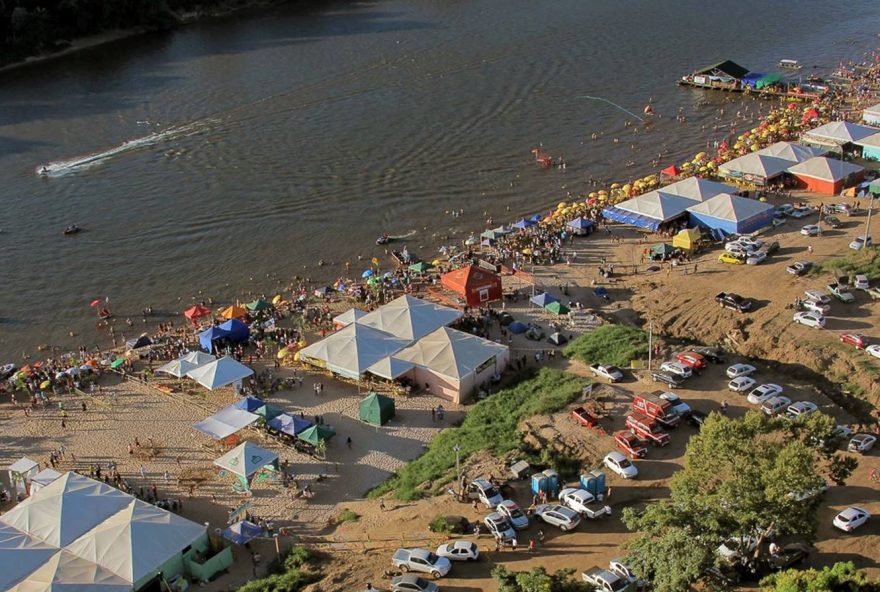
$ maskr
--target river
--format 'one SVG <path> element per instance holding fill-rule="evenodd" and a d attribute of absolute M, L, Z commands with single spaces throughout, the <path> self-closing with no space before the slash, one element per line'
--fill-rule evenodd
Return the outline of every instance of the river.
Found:
<path fill-rule="evenodd" d="M 347 260 L 359 271 L 358 255 L 392 264 L 373 240 L 383 232 L 407 237 L 408 248 L 431 259 L 439 244 L 460 240 L 492 214 L 497 222 L 541 210 L 587 187 L 588 177 L 624 179 L 651 173 L 650 161 L 663 151 L 663 164 L 693 154 L 725 132 L 711 133 L 725 96 L 676 87 L 675 79 L 702 65 L 730 58 L 755 71 L 772 70 L 779 58 L 793 58 L 827 73 L 842 59 L 857 59 L 876 45 L 880 5 L 873 0 L 828 3 L 823 0 L 710 2 L 702 0 L 657 1 L 535 0 L 364 0 L 311 6 L 284 6 L 191 25 L 176 31 L 143 35 L 0 74 L 0 202 L 4 212 L 0 235 L 0 362 L 17 361 L 43 343 L 73 350 L 78 344 L 107 346 L 110 338 L 96 330 L 90 300 L 110 296 L 117 318 L 137 321 L 145 305 L 170 315 L 209 294 L 221 302 L 249 293 L 272 292 L 296 274 L 330 279 L 342 273 Z M 650 99 L 659 117 L 651 128 L 625 128 L 629 115 L 605 102 L 576 98 L 583 95 L 602 97 L 638 114 Z M 529 150 L 539 144 L 570 163 L 565 171 L 537 169 Z M 73 222 L 86 230 L 68 238 L 60 231 Z M 51 163 L 48 178 L 34 174 L 42 163 Z M 726 108 L 722 126 L 743 105 Z M 674 121 L 679 109 L 688 117 L 685 125 Z M 120 325 L 127 338 L 139 331 Z M 445 212 L 464 209 L 456 219 Z"/>

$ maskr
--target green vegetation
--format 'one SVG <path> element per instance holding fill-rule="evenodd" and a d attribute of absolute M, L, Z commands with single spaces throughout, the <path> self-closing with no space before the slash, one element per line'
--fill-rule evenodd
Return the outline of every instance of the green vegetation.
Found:
<path fill-rule="evenodd" d="M 449 534 L 453 532 L 453 527 L 445 516 L 441 515 L 437 515 L 429 524 L 429 531 L 437 533 Z"/>
<path fill-rule="evenodd" d="M 733 420 L 712 413 L 698 435 L 691 438 L 686 449 L 683 469 L 675 474 L 670 483 L 670 499 L 650 504 L 643 512 L 627 507 L 622 514 L 627 527 L 640 533 L 626 545 L 631 553 L 629 561 L 639 575 L 652 581 L 655 592 L 676 592 L 705 577 L 706 570 L 717 562 L 715 548 L 729 537 L 744 539 L 752 537 L 759 542 L 753 554 L 742 548 L 739 553 L 745 563 L 759 561 L 767 550 L 766 539 L 772 534 L 814 540 L 816 528 L 816 502 L 793 500 L 789 493 L 815 491 L 827 477 L 839 483 L 853 473 L 854 464 L 843 462 L 842 454 L 817 446 L 831 434 L 836 421 L 821 412 L 794 423 L 750 411 L 743 419 Z"/>
<path fill-rule="evenodd" d="M 335 516 L 331 519 L 331 523 L 335 525 L 342 524 L 346 522 L 353 522 L 359 520 L 360 515 L 355 512 L 347 508 L 342 510 L 339 514 Z"/>
<path fill-rule="evenodd" d="M 322 575 L 318 569 L 318 565 L 320 558 L 316 553 L 304 547 L 293 547 L 278 560 L 273 561 L 269 568 L 269 575 L 259 579 L 253 580 L 238 588 L 238 592 L 297 592 L 303 589 L 309 584 L 321 579 Z"/>
<path fill-rule="evenodd" d="M 831 566 L 824 566 L 821 570 L 811 569 L 805 570 L 791 569 L 769 576 L 761 581 L 761 589 L 767 592 L 880 592 L 880 580 L 870 580 L 864 571 L 857 570 L 853 562 L 839 562 Z"/>
<path fill-rule="evenodd" d="M 574 570 L 568 569 L 558 571 L 551 575 L 542 567 L 537 567 L 529 571 L 515 572 L 509 571 L 504 565 L 498 564 L 492 571 L 492 576 L 497 583 L 499 592 L 584 592 L 592 590 L 592 587 L 573 578 Z"/>
<path fill-rule="evenodd" d="M 600 327 L 575 339 L 566 346 L 563 351 L 564 355 L 581 361 L 587 364 L 607 364 L 624 367 L 629 367 L 631 360 L 646 358 L 648 351 L 648 338 L 645 332 L 635 327 L 609 324 Z"/>
<path fill-rule="evenodd" d="M 876 280 L 880 279 L 880 253 L 874 249 L 865 249 L 867 250 L 852 251 L 846 255 L 830 259 L 816 266 L 812 273 L 815 274 L 825 272 L 832 274 L 836 277 L 841 276 L 852 276 L 863 274 L 867 276 L 869 280 Z"/>
<path fill-rule="evenodd" d="M 580 394 L 585 383 L 583 379 L 552 369 L 544 368 L 536 376 L 513 387 L 501 391 L 475 404 L 468 412 L 462 424 L 458 427 L 444 430 L 431 442 L 426 453 L 404 466 L 387 481 L 371 491 L 369 497 L 377 497 L 393 491 L 397 499 L 404 500 L 418 499 L 427 493 L 436 493 L 446 484 L 455 479 L 454 471 L 456 460 L 455 446 L 459 446 L 462 461 L 474 453 L 488 451 L 497 456 L 518 448 L 522 442 L 516 425 L 523 419 L 531 416 L 553 412 L 563 408 L 571 402 Z M 419 489 L 426 482 L 428 487 Z"/>

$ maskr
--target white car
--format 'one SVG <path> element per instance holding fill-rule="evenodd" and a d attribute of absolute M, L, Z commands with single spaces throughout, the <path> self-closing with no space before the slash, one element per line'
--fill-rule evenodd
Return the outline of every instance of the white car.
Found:
<path fill-rule="evenodd" d="M 787 215 L 794 218 L 803 218 L 813 213 L 815 211 L 811 208 L 805 207 L 794 207 Z"/>
<path fill-rule="evenodd" d="M 747 265 L 757 265 L 761 263 L 767 259 L 767 255 L 766 251 L 757 251 L 747 257 L 746 262 Z"/>
<path fill-rule="evenodd" d="M 814 224 L 803 226 L 800 232 L 802 235 L 811 236 L 818 236 L 821 231 L 819 226 Z"/>
<path fill-rule="evenodd" d="M 789 420 L 793 421 L 810 414 L 818 410 L 818 406 L 812 402 L 806 401 L 799 401 L 801 402 L 796 402 L 788 406 L 784 417 Z"/>
<path fill-rule="evenodd" d="M 727 368 L 726 372 L 726 376 L 731 379 L 743 376 L 747 376 L 755 372 L 756 368 L 749 364 L 737 363 Z"/>
<path fill-rule="evenodd" d="M 870 514 L 867 510 L 857 507 L 848 507 L 837 515 L 832 522 L 834 526 L 846 532 L 851 532 L 866 522 L 870 518 Z"/>
<path fill-rule="evenodd" d="M 757 382 L 752 378 L 747 376 L 741 376 L 731 380 L 728 384 L 728 389 L 734 392 L 744 392 L 752 388 Z"/>
<path fill-rule="evenodd" d="M 783 392 L 783 388 L 779 385 L 771 383 L 767 383 L 759 386 L 752 390 L 747 397 L 748 402 L 754 404 L 763 404 L 766 400 Z"/>
<path fill-rule="evenodd" d="M 880 344 L 874 344 L 866 347 L 865 350 L 866 352 L 875 357 L 880 358 Z"/>
<path fill-rule="evenodd" d="M 752 237 L 746 236 L 741 236 L 734 242 L 751 247 L 753 249 L 760 249 L 764 245 L 764 241 Z"/>
<path fill-rule="evenodd" d="M 685 417 L 691 414 L 691 410 L 690 406 L 674 393 L 670 392 L 664 392 L 659 395 L 662 399 L 670 402 L 675 412 L 682 417 Z"/>
<path fill-rule="evenodd" d="M 872 449 L 877 441 L 877 437 L 871 434 L 863 434 L 856 434 L 850 441 L 847 447 L 848 452 L 852 452 L 865 453 Z"/>
<path fill-rule="evenodd" d="M 521 530 L 529 527 L 529 520 L 527 516 L 513 500 L 504 500 L 496 506 L 496 511 L 507 518 L 515 529 Z"/>
<path fill-rule="evenodd" d="M 860 250 L 866 247 L 872 247 L 873 245 L 872 238 L 870 237 L 858 236 L 849 244 L 849 248 L 855 250 Z"/>
<path fill-rule="evenodd" d="M 791 400 L 787 397 L 783 396 L 776 396 L 770 398 L 762 404 L 762 412 L 770 416 L 773 416 L 785 409 L 791 404 Z"/>
<path fill-rule="evenodd" d="M 745 245 L 738 242 L 730 242 L 725 247 L 725 251 L 735 256 L 742 257 L 748 256 L 753 253 L 756 249 L 748 245 Z"/>
<path fill-rule="evenodd" d="M 820 315 L 823 315 L 829 311 L 831 307 L 827 304 L 823 304 L 817 301 L 807 299 L 802 301 L 802 306 L 806 311 L 816 313 Z"/>
<path fill-rule="evenodd" d="M 477 499 L 485 505 L 488 509 L 493 509 L 504 499 L 497 488 L 489 481 L 485 479 L 476 479 L 468 486 L 468 494 L 471 499 Z"/>
<path fill-rule="evenodd" d="M 509 520 L 504 516 L 497 512 L 491 512 L 483 521 L 485 525 L 493 536 L 505 540 L 513 540 L 516 536 L 514 529 Z"/>
<path fill-rule="evenodd" d="M 870 287 L 869 281 L 866 275 L 860 274 L 855 276 L 854 281 L 854 288 L 862 290 L 868 290 Z"/>
<path fill-rule="evenodd" d="M 479 555 L 479 548 L 474 542 L 463 540 L 458 540 L 441 545 L 437 548 L 435 554 L 439 557 L 444 557 L 452 561 L 474 561 L 478 559 Z"/>
<path fill-rule="evenodd" d="M 757 539 L 752 536 L 748 535 L 742 538 L 736 537 L 730 537 L 717 548 L 718 553 L 723 558 L 729 562 L 737 558 L 742 556 L 743 553 L 748 554 L 754 551 L 757 545 Z"/>
<path fill-rule="evenodd" d="M 822 291 L 810 289 L 811 290 L 805 290 L 804 294 L 807 300 L 817 302 L 823 304 L 830 304 L 832 301 L 830 296 Z"/>
<path fill-rule="evenodd" d="M 823 315 L 813 312 L 799 312 L 794 314 L 793 319 L 796 323 L 815 328 L 820 329 L 824 327 L 826 322 L 825 318 Z"/>
<path fill-rule="evenodd" d="M 609 561 L 609 571 L 610 571 L 629 584 L 635 584 L 636 590 L 646 590 L 649 586 L 647 582 L 638 578 L 630 566 L 626 564 L 622 558 L 614 558 Z"/>
<path fill-rule="evenodd" d="M 592 519 L 605 515 L 609 515 L 611 511 L 610 507 L 599 504 L 594 495 L 585 490 L 578 488 L 565 488 L 560 493 L 559 498 L 562 503 L 569 508 L 575 511 L 583 517 Z"/>
<path fill-rule="evenodd" d="M 671 361 L 666 361 L 661 365 L 660 370 L 664 372 L 667 372 L 682 378 L 690 378 L 694 371 L 689 367 L 679 362 Z"/>
<path fill-rule="evenodd" d="M 638 469 L 621 453 L 617 451 L 613 451 L 606 455 L 603 461 L 604 466 L 624 479 L 632 479 L 638 477 Z"/>
<path fill-rule="evenodd" d="M 580 515 L 575 511 L 563 505 L 540 505 L 535 510 L 535 515 L 547 523 L 558 527 L 563 531 L 567 531 L 572 530 L 577 527 L 581 520 Z"/>

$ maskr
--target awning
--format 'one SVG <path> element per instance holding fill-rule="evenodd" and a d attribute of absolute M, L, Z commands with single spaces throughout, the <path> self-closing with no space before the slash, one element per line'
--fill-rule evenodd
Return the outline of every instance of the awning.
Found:
<path fill-rule="evenodd" d="M 222 531 L 222 536 L 233 543 L 243 545 L 259 537 L 263 534 L 263 529 L 259 526 L 248 521 L 244 520 L 235 523 Z"/>

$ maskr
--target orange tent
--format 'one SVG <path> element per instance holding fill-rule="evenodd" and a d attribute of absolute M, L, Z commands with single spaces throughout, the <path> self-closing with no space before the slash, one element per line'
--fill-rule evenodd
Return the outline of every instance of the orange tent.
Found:
<path fill-rule="evenodd" d="M 497 274 L 475 266 L 469 266 L 464 268 L 448 272 L 441 277 L 441 284 L 448 289 L 462 296 L 468 306 L 478 306 L 502 299 L 502 284 L 501 279 Z"/>
<path fill-rule="evenodd" d="M 188 309 L 184 312 L 184 316 L 190 320 L 194 320 L 201 317 L 211 315 L 211 310 L 204 307 L 200 305 L 194 305 Z"/>
<path fill-rule="evenodd" d="M 230 319 L 241 318 L 247 316 L 247 311 L 244 307 L 237 305 L 233 305 L 223 309 L 219 312 L 219 316 L 226 319 Z"/>

